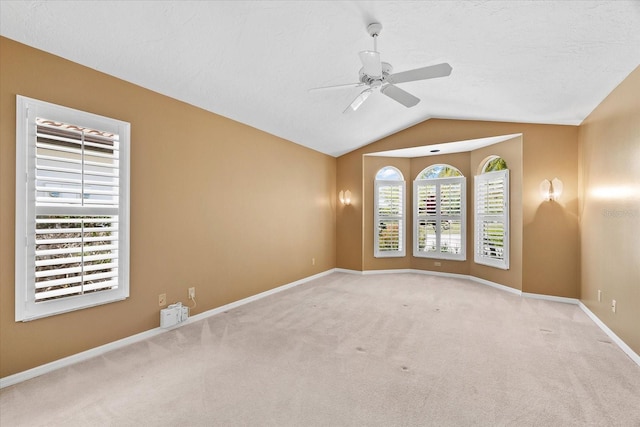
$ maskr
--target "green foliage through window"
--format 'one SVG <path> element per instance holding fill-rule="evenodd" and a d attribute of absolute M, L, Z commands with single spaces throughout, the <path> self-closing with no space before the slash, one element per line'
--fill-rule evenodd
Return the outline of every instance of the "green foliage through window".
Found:
<path fill-rule="evenodd" d="M 442 178 L 457 177 L 463 176 L 460 171 L 456 168 L 449 165 L 437 164 L 424 169 L 417 177 L 417 180 Z"/>
<path fill-rule="evenodd" d="M 497 156 L 493 156 L 490 160 L 486 162 L 484 167 L 483 169 L 483 173 L 498 171 L 508 169 L 506 162 L 503 158 Z"/>

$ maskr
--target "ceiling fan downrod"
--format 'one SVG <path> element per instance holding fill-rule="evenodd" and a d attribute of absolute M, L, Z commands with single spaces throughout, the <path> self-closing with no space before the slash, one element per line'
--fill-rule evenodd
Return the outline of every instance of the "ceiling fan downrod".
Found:
<path fill-rule="evenodd" d="M 377 53 L 377 38 L 379 35 L 382 28 L 382 25 L 379 23 L 372 23 L 368 25 L 367 30 L 370 35 L 373 39 L 374 43 L 374 47 L 373 51 Z"/>

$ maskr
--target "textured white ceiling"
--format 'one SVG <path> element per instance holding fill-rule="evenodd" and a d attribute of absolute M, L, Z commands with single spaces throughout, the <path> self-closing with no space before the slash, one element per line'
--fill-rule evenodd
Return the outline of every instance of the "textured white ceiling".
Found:
<path fill-rule="evenodd" d="M 449 118 L 578 125 L 640 62 L 640 1 L 166 1 L 0 1 L 0 6 L 0 33 L 6 37 L 49 52 L 330 155 L 338 156 L 430 118 Z M 377 43 L 383 61 L 391 63 L 396 72 L 448 61 L 454 69 L 450 77 L 398 85 L 422 100 L 417 106 L 409 109 L 376 92 L 357 112 L 341 113 L 360 91 L 354 88 L 308 93 L 310 88 L 358 81 L 359 51 L 372 49 L 372 40 L 366 31 L 367 23 L 378 21 L 384 26 Z"/>

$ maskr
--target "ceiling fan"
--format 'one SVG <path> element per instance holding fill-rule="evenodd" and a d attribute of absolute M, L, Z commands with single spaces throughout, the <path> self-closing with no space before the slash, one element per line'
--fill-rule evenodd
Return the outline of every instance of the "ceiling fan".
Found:
<path fill-rule="evenodd" d="M 374 41 L 374 47 L 372 51 L 368 50 L 359 52 L 362 67 L 359 72 L 359 82 L 355 83 L 313 88 L 308 91 L 367 86 L 342 113 L 357 110 L 374 91 L 378 91 L 407 107 L 412 107 L 419 103 L 420 99 L 398 87 L 394 84 L 449 76 L 453 68 L 447 63 L 443 63 L 396 73 L 394 73 L 391 64 L 381 61 L 380 54 L 377 50 L 377 39 L 382 28 L 381 23 L 370 23 L 366 29 Z"/>

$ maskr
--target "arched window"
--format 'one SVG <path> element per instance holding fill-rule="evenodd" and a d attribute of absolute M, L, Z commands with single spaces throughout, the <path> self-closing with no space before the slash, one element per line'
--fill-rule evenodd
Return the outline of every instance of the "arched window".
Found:
<path fill-rule="evenodd" d="M 455 177 L 459 177 L 463 176 L 461 172 L 456 168 L 452 166 L 445 164 L 436 164 L 426 168 L 418 175 L 416 179 L 431 179 L 440 178 Z"/>
<path fill-rule="evenodd" d="M 414 183 L 414 246 L 413 250 L 414 256 L 444 259 L 461 260 L 466 260 L 466 179 L 458 169 L 450 165 L 442 164 L 436 164 L 426 168 L 418 174 Z"/>
<path fill-rule="evenodd" d="M 499 156 L 493 155 L 495 156 L 490 156 L 485 159 L 481 169 L 481 173 L 484 173 L 497 171 L 504 170 L 508 169 L 508 167 L 505 160 Z"/>
<path fill-rule="evenodd" d="M 387 166 L 380 169 L 376 174 L 374 186 L 374 219 L 375 225 L 374 230 L 374 257 L 400 257 L 405 256 L 405 182 L 402 173 L 394 167 Z"/>
<path fill-rule="evenodd" d="M 475 215 L 474 222 L 475 226 L 474 241 L 474 262 L 503 269 L 509 269 L 509 171 L 505 160 L 498 156 L 491 156 L 484 159 L 479 168 L 480 174 L 475 177 Z"/>

